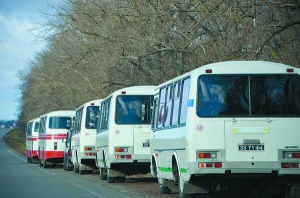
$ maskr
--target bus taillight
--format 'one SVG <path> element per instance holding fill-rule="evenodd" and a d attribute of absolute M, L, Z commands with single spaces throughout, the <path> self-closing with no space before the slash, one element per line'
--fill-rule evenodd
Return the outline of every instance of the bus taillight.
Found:
<path fill-rule="evenodd" d="M 286 158 L 300 158 L 300 153 L 298 152 L 286 152 L 285 155 Z"/>
<path fill-rule="evenodd" d="M 118 159 L 131 159 L 131 155 L 116 155 L 115 158 Z"/>
<path fill-rule="evenodd" d="M 199 168 L 222 168 L 222 163 L 221 162 L 218 162 L 214 163 L 199 163 Z"/>
<path fill-rule="evenodd" d="M 222 163 L 215 163 L 215 168 L 222 168 Z"/>
<path fill-rule="evenodd" d="M 217 156 L 217 154 L 213 152 L 209 152 L 211 153 L 198 153 L 198 158 L 216 158 Z"/>
<path fill-rule="evenodd" d="M 115 148 L 115 152 L 128 152 L 128 148 Z"/>
<path fill-rule="evenodd" d="M 87 151 L 94 151 L 95 150 L 94 147 L 84 147 L 84 150 Z"/>
<path fill-rule="evenodd" d="M 300 168 L 300 164 L 296 163 L 282 163 L 281 166 L 283 168 Z"/>

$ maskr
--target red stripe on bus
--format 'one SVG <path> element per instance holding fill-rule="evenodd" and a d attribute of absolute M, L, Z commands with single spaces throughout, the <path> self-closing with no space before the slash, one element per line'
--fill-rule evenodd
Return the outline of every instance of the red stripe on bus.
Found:
<path fill-rule="evenodd" d="M 40 154 L 40 159 L 46 160 L 48 159 L 55 158 L 63 158 L 64 154 L 64 151 L 46 151 L 42 152 L 42 150 Z M 44 158 L 45 155 L 45 159 Z"/>
<path fill-rule="evenodd" d="M 65 134 L 49 134 L 45 135 L 43 134 L 39 136 L 39 139 L 46 140 L 60 140 L 66 138 L 67 135 Z"/>
<path fill-rule="evenodd" d="M 36 137 L 29 137 L 27 138 L 26 139 L 26 140 L 31 141 L 37 141 L 39 139 Z"/>

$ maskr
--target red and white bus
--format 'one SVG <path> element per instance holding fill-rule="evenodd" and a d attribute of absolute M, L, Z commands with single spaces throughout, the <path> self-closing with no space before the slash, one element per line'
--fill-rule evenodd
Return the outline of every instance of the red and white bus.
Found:
<path fill-rule="evenodd" d="M 75 116 L 71 142 L 72 162 L 74 166 L 74 172 L 78 172 L 81 174 L 88 172 L 92 173 L 95 168 L 95 163 L 96 155 L 95 151 L 96 139 L 96 130 L 98 118 L 99 104 L 103 100 L 99 99 L 97 100 L 90 101 L 82 105 L 76 109 L 76 114 Z"/>
<path fill-rule="evenodd" d="M 28 163 L 32 163 L 39 158 L 38 157 L 38 139 L 39 127 L 39 123 L 40 119 L 39 118 L 35 118 L 27 122 L 26 133 L 26 153 L 27 161 Z"/>
<path fill-rule="evenodd" d="M 59 163 L 62 163 L 64 154 L 65 145 L 62 140 L 66 139 L 67 129 L 67 125 L 71 123 L 76 111 L 71 110 L 62 110 L 60 111 L 54 111 L 40 116 L 40 123 L 38 147 L 38 157 L 40 165 L 45 168 L 50 165 L 54 166 Z"/>

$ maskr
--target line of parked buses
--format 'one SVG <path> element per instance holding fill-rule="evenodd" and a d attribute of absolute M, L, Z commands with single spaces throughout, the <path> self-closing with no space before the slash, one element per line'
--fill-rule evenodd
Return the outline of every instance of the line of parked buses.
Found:
<path fill-rule="evenodd" d="M 99 170 L 101 180 L 105 180 L 109 183 L 124 182 L 127 175 L 149 173 L 158 180 L 160 194 L 167 194 L 174 188 L 178 189 L 180 197 L 202 197 L 229 189 L 240 190 L 250 189 L 257 193 L 257 197 L 275 194 L 279 197 L 289 197 L 293 188 L 300 185 L 300 69 L 286 65 L 262 61 L 226 61 L 203 66 L 156 86 L 138 86 L 123 88 L 112 93 L 105 98 L 87 102 L 75 110 L 56 111 L 47 113 L 29 121 L 27 126 L 26 153 L 29 164 L 37 161 L 44 169 L 62 162 L 65 170 L 73 170 L 82 174 Z"/>

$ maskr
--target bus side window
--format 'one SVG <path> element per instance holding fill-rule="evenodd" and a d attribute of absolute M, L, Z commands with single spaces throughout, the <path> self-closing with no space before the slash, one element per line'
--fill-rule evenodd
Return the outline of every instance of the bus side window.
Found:
<path fill-rule="evenodd" d="M 166 95 L 166 88 L 164 88 L 160 90 L 160 97 L 158 105 L 159 110 L 158 114 L 159 113 L 158 117 L 157 128 L 163 128 L 164 121 L 165 117 L 165 103 L 166 97 L 165 99 Z"/>
<path fill-rule="evenodd" d="M 168 86 L 167 93 L 166 103 L 165 110 L 165 114 L 166 112 L 165 118 L 164 127 L 166 127 L 170 126 L 171 118 L 172 109 L 173 95 L 173 85 L 169 85 L 171 86 Z"/>
<path fill-rule="evenodd" d="M 172 126 L 176 126 L 178 123 L 179 111 L 180 105 L 179 107 L 181 87 L 181 82 L 177 82 L 176 84 L 175 82 L 174 89 L 173 106 L 172 120 L 171 123 Z"/>
<path fill-rule="evenodd" d="M 97 133 L 100 133 L 101 132 L 102 120 L 103 115 L 102 115 L 104 103 L 101 103 L 99 108 L 98 117 L 97 129 Z"/>
<path fill-rule="evenodd" d="M 190 78 L 186 79 L 183 82 L 182 89 L 181 100 L 180 117 L 180 121 L 179 119 L 180 124 L 185 124 L 187 115 L 187 106 L 189 94 L 190 84 Z"/>
<path fill-rule="evenodd" d="M 151 111 L 152 117 L 152 125 L 151 123 L 152 129 L 155 129 L 157 125 L 157 113 L 158 115 L 157 109 L 158 111 L 157 104 L 157 99 L 158 98 L 154 99 L 153 104 L 152 113 Z"/>

